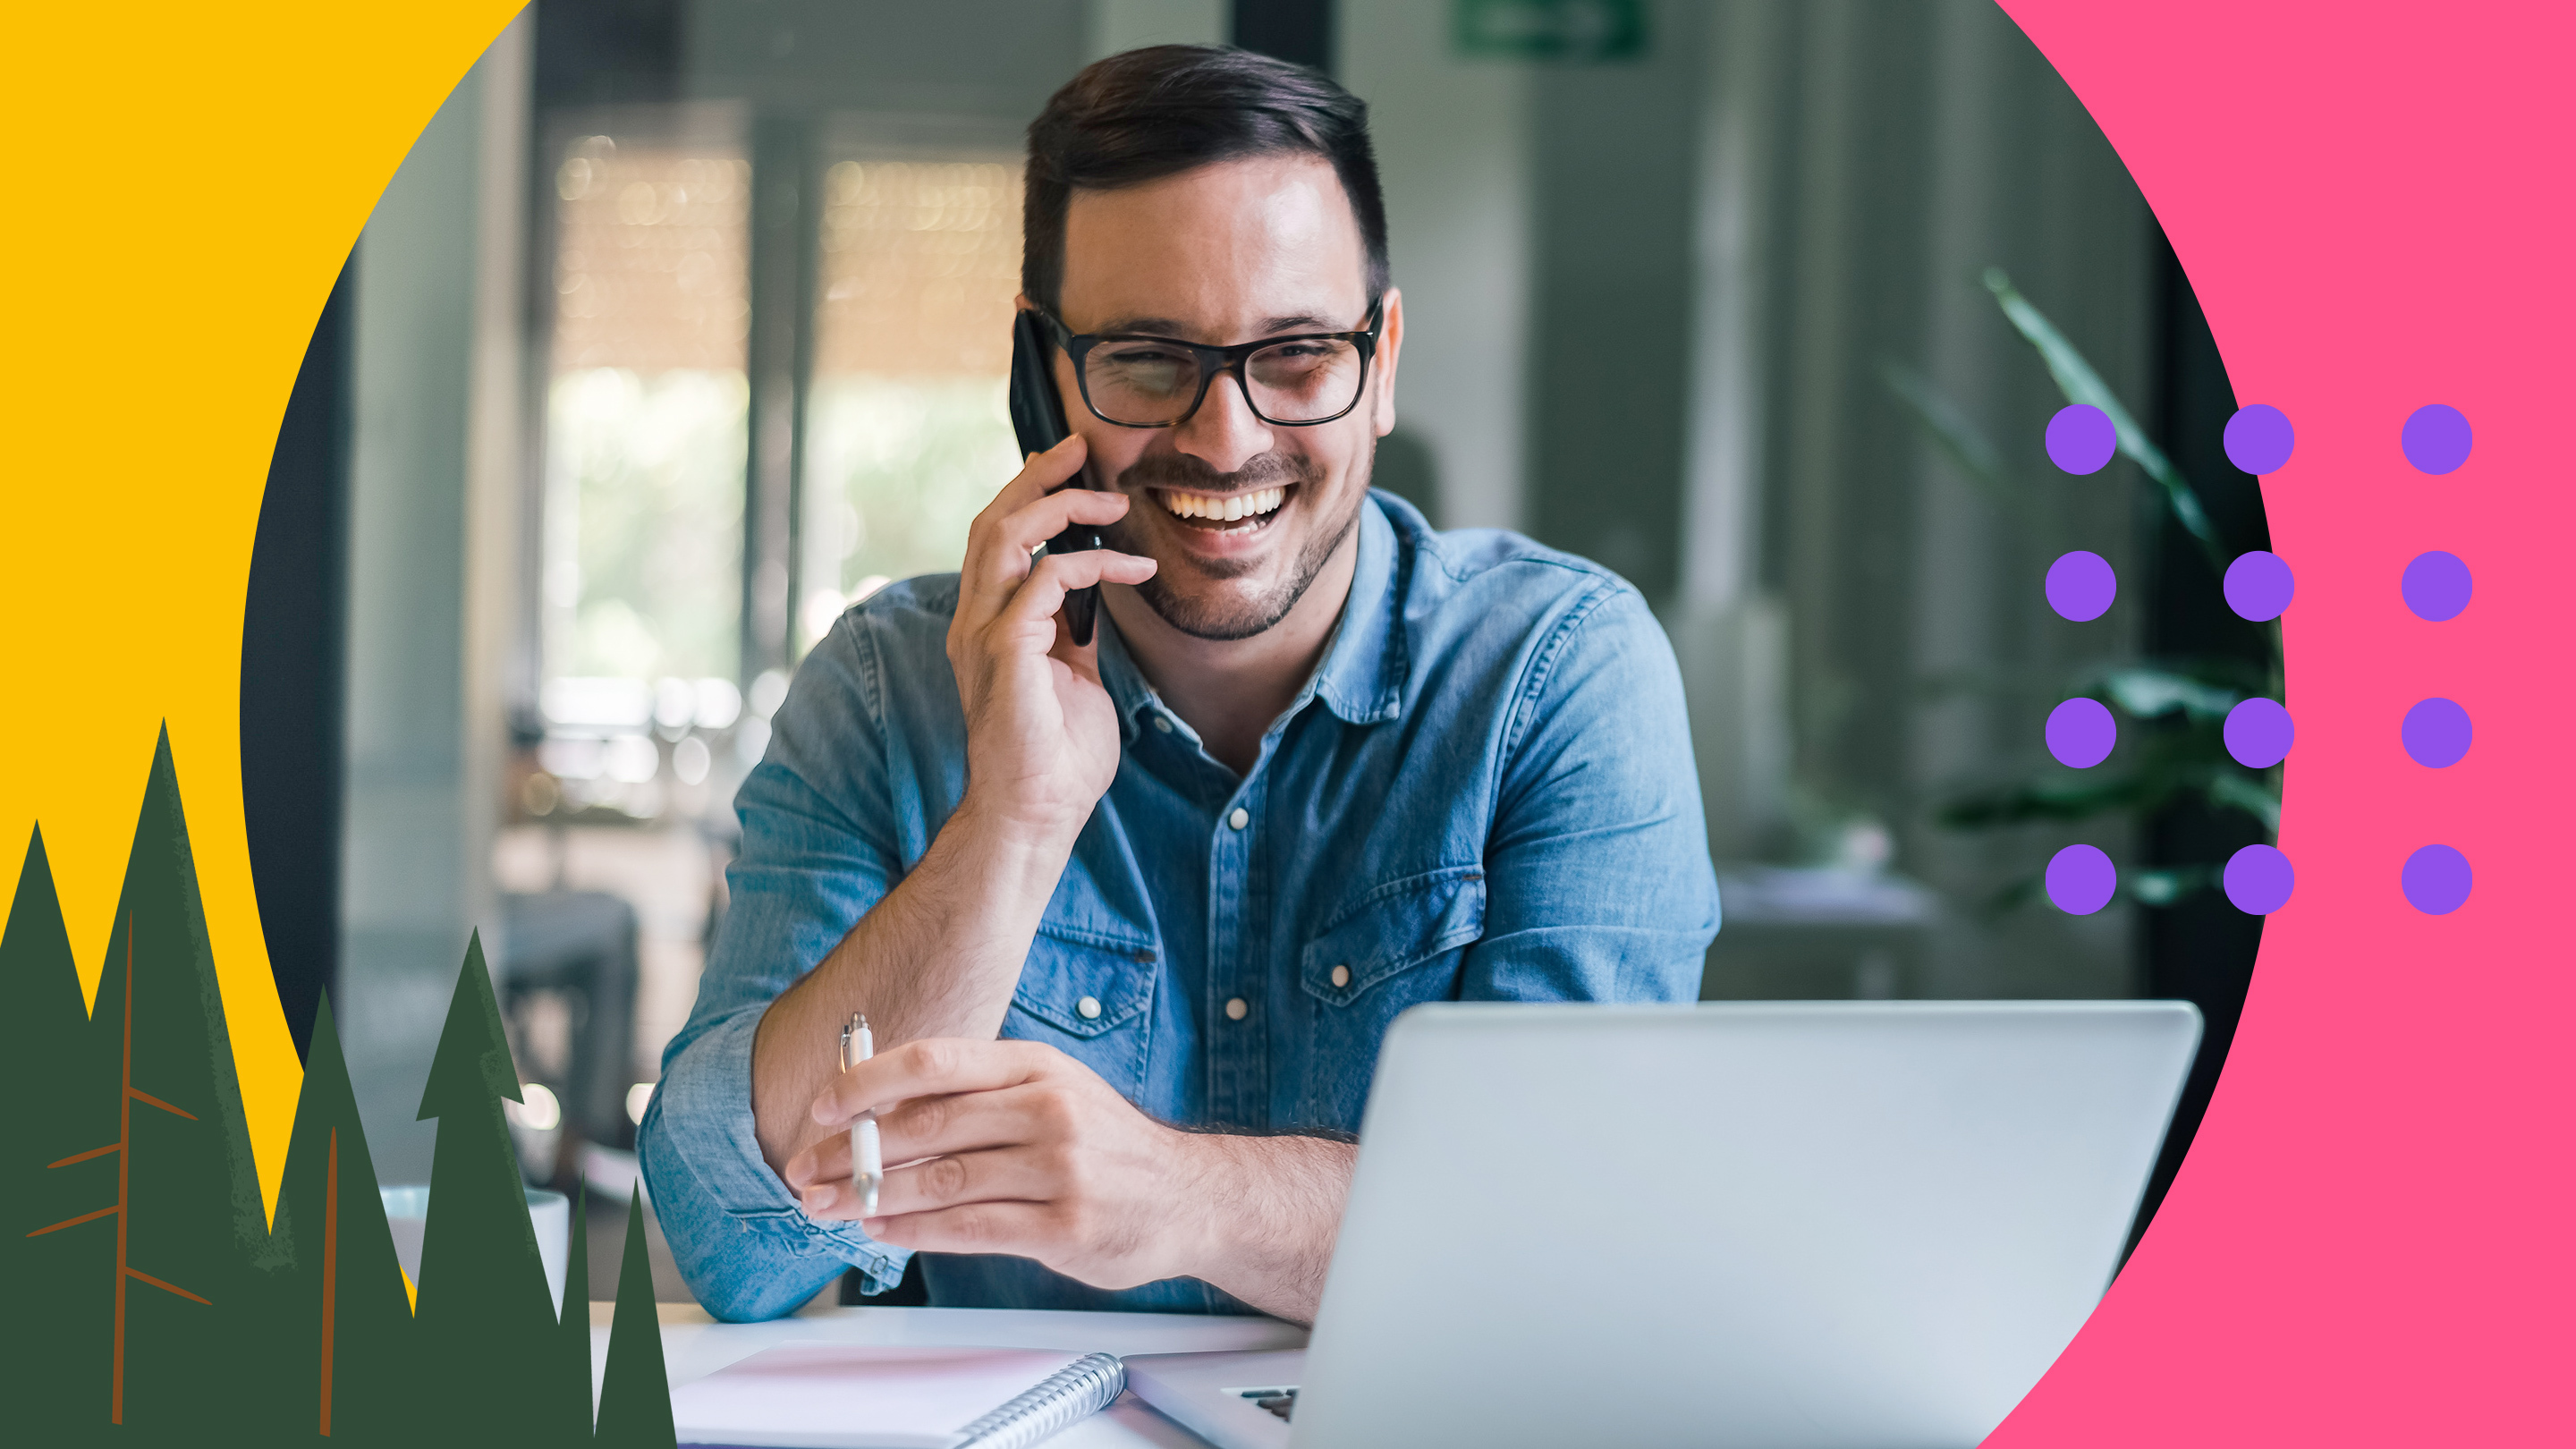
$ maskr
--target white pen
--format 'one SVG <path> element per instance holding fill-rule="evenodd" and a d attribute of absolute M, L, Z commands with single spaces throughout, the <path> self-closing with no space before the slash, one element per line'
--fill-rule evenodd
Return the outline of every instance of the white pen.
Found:
<path fill-rule="evenodd" d="M 878 1126 L 873 1110 L 861 1112 L 848 1130 L 853 1168 L 852 1187 L 859 1197 L 863 1215 L 875 1215 L 883 1178 Z M 873 1057 L 873 1039 L 863 1013 L 853 1015 L 841 1036 L 841 1067 L 845 1071 Z"/>

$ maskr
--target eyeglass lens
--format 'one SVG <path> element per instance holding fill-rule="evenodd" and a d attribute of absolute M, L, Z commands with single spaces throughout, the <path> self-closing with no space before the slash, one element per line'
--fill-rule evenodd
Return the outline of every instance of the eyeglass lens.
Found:
<path fill-rule="evenodd" d="M 1269 421 L 1285 423 L 1325 420 L 1347 411 L 1356 401 L 1363 370 L 1360 352 L 1354 342 L 1336 339 L 1298 339 L 1262 349 L 1248 356 L 1243 370 L 1253 411 Z M 1195 354 L 1147 339 L 1105 341 L 1092 349 L 1084 365 L 1089 404 L 1109 421 L 1134 425 L 1166 425 L 1179 419 L 1200 395 L 1200 364 Z"/>

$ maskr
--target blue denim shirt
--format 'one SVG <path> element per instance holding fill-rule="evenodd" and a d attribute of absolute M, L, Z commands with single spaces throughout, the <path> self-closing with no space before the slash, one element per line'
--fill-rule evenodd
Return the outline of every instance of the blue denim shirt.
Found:
<path fill-rule="evenodd" d="M 1357 1130 L 1382 1035 L 1403 1008 L 1432 1000 L 1691 1000 L 1719 912 L 1677 670 L 1667 641 L 1635 590 L 1606 570 L 1503 531 L 1435 532 L 1404 502 L 1378 492 L 1363 506 L 1353 590 L 1321 667 L 1266 733 L 1248 775 L 1219 764 L 1145 682 L 1102 613 L 1100 670 L 1121 718 L 1123 757 L 1114 782 L 1082 832 L 1031 944 L 1002 1035 L 1052 1044 L 1094 1070 L 1143 1111 L 1170 1123 L 1250 1131 Z M 965 728 L 944 641 L 957 595 L 954 574 L 892 585 L 847 613 L 801 665 L 763 760 L 737 792 L 743 845 L 692 1016 L 671 1044 L 638 1140 L 649 1192 L 678 1265 L 705 1307 L 723 1319 L 767 1318 L 795 1308 L 850 1264 L 890 1287 L 908 1256 L 845 1224 L 810 1221 L 762 1158 L 754 1134 L 748 1072 L 754 1031 L 769 1002 L 816 965 L 924 853 L 966 787 Z M 1019 1258 L 924 1255 L 932 1302 L 984 1306 L 1246 1312 L 1235 1299 L 1193 1278 L 1101 1291 Z"/>

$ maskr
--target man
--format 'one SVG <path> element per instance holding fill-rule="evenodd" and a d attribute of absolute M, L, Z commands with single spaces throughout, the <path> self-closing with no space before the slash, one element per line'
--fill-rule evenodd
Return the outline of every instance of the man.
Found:
<path fill-rule="evenodd" d="M 738 804 L 745 833 L 727 917 L 639 1138 L 653 1202 L 683 1272 L 711 1312 L 748 1319 L 792 1310 L 852 1263 L 882 1289 L 917 1251 L 933 1303 L 1267 1313 L 1311 1322 L 1343 1206 L 1375 1051 L 1396 1012 L 1422 1000 L 1681 1000 L 1693 997 L 1717 908 L 1675 664 L 1636 592 L 1600 568 L 1501 532 L 1432 533 L 1411 507 L 1367 488 L 1375 440 L 1391 429 L 1404 309 L 1388 278 L 1383 210 L 1360 103 L 1317 74 L 1228 48 L 1162 47 L 1109 58 L 1075 77 L 1031 127 L 1022 305 L 1045 314 L 1071 438 L 1029 462 L 973 524 L 962 572 L 892 586 L 848 613 L 805 661 Z M 872 1214 L 852 1189 L 848 1126 L 874 1110 L 890 1170 Z M 1075 646 L 1058 615 L 1068 591 L 1097 584 L 1102 618 L 1093 645 Z M 864 1011 L 880 1054 L 840 1071 L 838 1033 Z M 1058 556 L 1036 551 L 1071 523 L 1098 526 L 1108 547 Z"/>

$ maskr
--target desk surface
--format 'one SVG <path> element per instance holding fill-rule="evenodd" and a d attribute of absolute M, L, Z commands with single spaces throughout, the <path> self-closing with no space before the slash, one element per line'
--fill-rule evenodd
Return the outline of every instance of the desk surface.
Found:
<path fill-rule="evenodd" d="M 1272 1319 L 1191 1315 L 880 1307 L 813 1307 L 779 1320 L 749 1324 L 719 1324 L 694 1305 L 662 1304 L 659 1308 L 666 1369 L 674 1389 L 774 1344 L 790 1341 L 989 1346 L 1111 1352 L 1115 1354 L 1296 1348 L 1305 1345 L 1305 1331 Z M 1049 1440 L 1049 1449 L 1128 1449 L 1138 1445 L 1165 1449 L 1201 1449 L 1202 1441 L 1128 1394 L 1105 1411 Z M 602 1301 L 591 1306 L 594 1395 L 604 1372 L 613 1305 Z"/>

